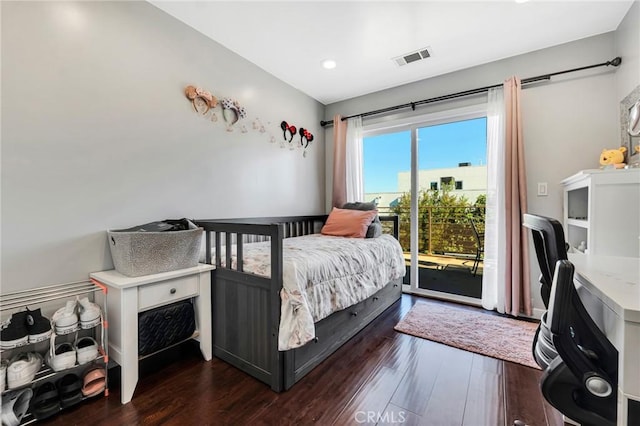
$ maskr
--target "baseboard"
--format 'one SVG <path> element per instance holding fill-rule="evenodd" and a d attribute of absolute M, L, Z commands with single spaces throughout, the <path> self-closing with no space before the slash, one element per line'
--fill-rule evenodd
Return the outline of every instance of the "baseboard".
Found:
<path fill-rule="evenodd" d="M 533 311 L 533 318 L 540 320 L 542 316 L 546 311 L 546 309 L 534 308 Z"/>

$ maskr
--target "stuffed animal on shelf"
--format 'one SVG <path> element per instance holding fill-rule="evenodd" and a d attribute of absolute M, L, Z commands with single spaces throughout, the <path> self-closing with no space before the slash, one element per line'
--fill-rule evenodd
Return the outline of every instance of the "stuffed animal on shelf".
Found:
<path fill-rule="evenodd" d="M 624 161 L 624 157 L 627 150 L 626 147 L 621 147 L 617 149 L 604 149 L 600 156 L 600 162 L 601 168 L 606 169 L 619 169 L 624 168 L 625 164 Z"/>

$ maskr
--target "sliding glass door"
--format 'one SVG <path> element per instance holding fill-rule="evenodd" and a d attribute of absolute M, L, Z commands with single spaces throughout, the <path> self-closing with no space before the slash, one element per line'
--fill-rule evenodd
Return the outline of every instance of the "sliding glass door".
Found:
<path fill-rule="evenodd" d="M 418 236 L 418 289 L 476 299 L 481 299 L 483 265 L 482 252 L 487 175 L 486 160 L 486 117 L 448 122 L 418 128 Z"/>
<path fill-rule="evenodd" d="M 399 123 L 366 127 L 363 141 L 365 201 L 375 201 L 381 214 L 394 214 L 400 216 L 400 242 L 405 253 L 407 272 L 404 282 L 406 291 L 475 303 L 481 297 L 484 214 L 484 202 L 486 198 L 486 119 L 483 106 L 429 115 Z"/>

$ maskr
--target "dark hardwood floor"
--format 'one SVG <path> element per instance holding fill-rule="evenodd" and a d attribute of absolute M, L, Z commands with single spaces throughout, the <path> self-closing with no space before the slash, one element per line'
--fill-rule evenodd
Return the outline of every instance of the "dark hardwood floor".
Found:
<path fill-rule="evenodd" d="M 141 375 L 132 403 L 121 405 L 118 379 L 110 381 L 110 396 L 85 401 L 79 406 L 66 410 L 42 424 L 63 425 L 304 425 L 308 424 L 329 425 L 390 424 L 421 425 L 465 425 L 476 426 L 513 425 L 516 419 L 530 426 L 563 425 L 562 416 L 544 401 L 537 386 L 541 372 L 531 368 L 490 358 L 396 332 L 393 327 L 419 298 L 404 295 L 399 301 L 290 390 L 280 394 L 272 392 L 268 387 L 220 360 L 203 361 L 196 344 L 188 343 L 141 362 Z M 118 368 L 112 369 L 111 376 L 119 376 Z"/>

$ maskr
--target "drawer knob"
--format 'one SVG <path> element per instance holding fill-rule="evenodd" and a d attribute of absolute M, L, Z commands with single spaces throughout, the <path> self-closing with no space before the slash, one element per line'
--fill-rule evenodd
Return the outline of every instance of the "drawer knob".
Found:
<path fill-rule="evenodd" d="M 320 338 L 316 337 L 312 340 L 316 343 L 318 343 L 319 339 Z"/>
<path fill-rule="evenodd" d="M 175 294 L 176 292 L 176 288 L 171 288 L 170 290 L 170 294 Z"/>
<path fill-rule="evenodd" d="M 379 300 L 379 297 L 375 296 L 373 298 L 374 302 L 375 301 Z"/>
<path fill-rule="evenodd" d="M 356 311 L 354 311 L 350 314 L 355 317 L 358 315 L 358 312 Z"/>

